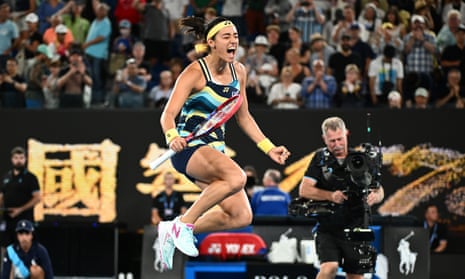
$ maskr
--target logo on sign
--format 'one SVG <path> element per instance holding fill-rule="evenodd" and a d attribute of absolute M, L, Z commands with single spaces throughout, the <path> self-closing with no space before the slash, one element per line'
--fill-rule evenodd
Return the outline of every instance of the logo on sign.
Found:
<path fill-rule="evenodd" d="M 407 240 L 415 234 L 412 230 L 409 234 L 400 240 L 397 249 L 400 255 L 400 262 L 399 267 L 400 273 L 406 275 L 415 273 L 414 272 L 414 271 L 416 260 L 418 253 L 416 252 L 412 252 L 410 249 L 410 242 Z"/>
<path fill-rule="evenodd" d="M 256 248 L 255 244 L 249 243 L 237 244 L 239 243 L 224 243 L 224 248 L 222 243 L 211 243 L 209 247 L 208 248 L 208 254 L 213 255 L 218 255 L 222 254 L 223 248 L 226 252 L 226 254 L 231 255 L 254 255 L 255 253 L 255 248 Z"/>

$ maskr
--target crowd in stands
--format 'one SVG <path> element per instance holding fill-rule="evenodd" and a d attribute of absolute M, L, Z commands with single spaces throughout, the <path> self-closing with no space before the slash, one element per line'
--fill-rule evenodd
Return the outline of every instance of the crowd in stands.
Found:
<path fill-rule="evenodd" d="M 6 108 L 80 108 L 84 107 L 135 108 L 162 108 L 169 97 L 177 77 L 186 65 L 199 57 L 194 48 L 196 39 L 180 30 L 178 23 L 180 18 L 191 15 L 204 17 L 208 20 L 217 16 L 225 16 L 236 24 L 239 34 L 239 45 L 235 53 L 237 60 L 245 64 L 248 74 L 247 93 L 250 106 L 259 108 L 300 109 L 379 107 L 392 108 L 465 108 L 465 2 L 461 0 L 332 0 L 70 0 L 66 2 L 59 0 L 0 0 L 0 106 Z"/>

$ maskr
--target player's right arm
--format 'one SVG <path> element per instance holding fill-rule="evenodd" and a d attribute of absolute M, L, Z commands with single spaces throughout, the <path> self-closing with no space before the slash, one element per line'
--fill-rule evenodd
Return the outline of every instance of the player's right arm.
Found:
<path fill-rule="evenodd" d="M 204 78 L 199 65 L 197 62 L 193 62 L 182 72 L 176 81 L 171 95 L 165 106 L 160 119 L 160 123 L 164 134 L 166 135 L 167 131 L 175 129 L 176 125 L 175 120 L 177 116 L 180 112 L 190 93 L 196 90 L 200 90 L 202 86 L 202 82 L 205 84 Z M 169 143 L 170 148 L 174 151 L 178 152 L 185 148 L 187 144 L 184 138 L 176 136 Z"/>

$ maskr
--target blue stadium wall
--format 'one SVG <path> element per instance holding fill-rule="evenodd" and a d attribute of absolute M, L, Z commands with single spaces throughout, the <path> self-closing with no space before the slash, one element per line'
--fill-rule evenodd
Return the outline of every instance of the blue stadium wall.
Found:
<path fill-rule="evenodd" d="M 107 138 L 121 147 L 118 155 L 116 201 L 116 222 L 126 225 L 129 230 L 138 230 L 150 221 L 150 196 L 143 194 L 136 189 L 136 184 L 142 182 L 150 183 L 152 179 L 145 177 L 139 161 L 146 155 L 149 144 L 156 143 L 164 148 L 164 138 L 159 124 L 160 110 L 70 110 L 64 111 L 2 110 L 0 116 L 3 130 L 0 137 L 0 169 L 3 173 L 10 167 L 9 154 L 12 147 L 18 145 L 27 146 L 28 140 L 32 139 L 49 144 L 84 144 L 99 143 Z M 293 164 L 323 145 L 320 127 L 322 121 L 328 116 L 339 116 L 345 119 L 350 132 L 349 142 L 353 146 L 364 142 L 381 143 L 385 147 L 400 145 L 404 147 L 405 152 L 413 148 L 426 144 L 461 154 L 465 152 L 464 130 L 465 110 L 361 110 L 300 110 L 292 111 L 252 110 L 252 113 L 262 129 L 276 144 L 285 144 L 292 153 L 288 166 Z M 227 126 L 227 144 L 236 153 L 234 159 L 242 166 L 250 164 L 256 166 L 260 175 L 268 168 L 276 168 L 284 171 L 286 167 L 275 164 L 259 151 L 254 144 L 238 127 L 233 120 Z M 459 175 L 458 180 L 439 191 L 430 201 L 439 204 L 442 215 L 456 230 L 462 230 L 465 224 L 463 216 L 448 212 L 445 201 L 454 190 L 463 186 L 464 179 Z M 407 176 L 398 176 L 391 174 L 388 165 L 383 170 L 383 181 L 387 196 L 430 171 L 427 167 L 420 167 Z M 408 213 L 421 219 L 426 201 L 420 203 Z M 367 133 L 367 126 L 371 127 L 371 132 Z M 296 188 L 290 192 L 295 196 Z"/>

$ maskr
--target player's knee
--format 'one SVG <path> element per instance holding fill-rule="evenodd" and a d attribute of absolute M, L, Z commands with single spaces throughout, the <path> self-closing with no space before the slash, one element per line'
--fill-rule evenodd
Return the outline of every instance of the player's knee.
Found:
<path fill-rule="evenodd" d="M 327 263 L 323 263 L 321 264 L 319 273 L 325 277 L 323 278 L 331 278 L 335 277 L 336 274 L 338 269 L 338 265 L 337 263 L 329 262 Z"/>
<path fill-rule="evenodd" d="M 253 215 L 252 211 L 245 208 L 241 211 L 241 212 L 238 219 L 238 227 L 244 227 L 249 225 L 252 223 Z"/>
<path fill-rule="evenodd" d="M 236 193 L 242 190 L 243 190 L 247 180 L 247 178 L 244 172 L 242 171 L 238 171 L 232 175 L 230 180 L 229 181 L 230 186 L 231 190 L 232 193 Z"/>

